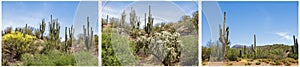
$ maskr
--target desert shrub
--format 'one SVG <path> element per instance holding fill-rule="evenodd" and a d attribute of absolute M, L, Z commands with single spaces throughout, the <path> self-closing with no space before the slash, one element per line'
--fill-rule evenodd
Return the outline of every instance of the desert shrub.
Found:
<path fill-rule="evenodd" d="M 136 55 L 136 53 L 138 49 L 136 47 L 136 42 L 134 41 L 129 41 L 129 45 L 131 48 L 130 47 L 130 52 L 134 55 Z"/>
<path fill-rule="evenodd" d="M 130 46 L 130 40 L 128 40 L 128 38 L 127 34 L 119 34 L 114 32 L 113 34 L 112 32 L 112 38 L 111 43 L 113 48 L 114 54 L 116 57 L 119 63 L 121 63 L 121 65 L 129 66 L 136 65 L 139 60 L 138 60 L 139 58 L 133 55 L 130 48 L 131 44 Z"/>
<path fill-rule="evenodd" d="M 22 54 L 27 53 L 33 53 L 35 52 L 37 47 L 36 47 L 33 45 L 31 45 L 35 42 L 33 41 L 37 38 L 34 36 L 33 36 L 21 33 L 22 32 L 14 32 L 7 34 L 2 37 L 2 59 L 10 60 L 14 59 L 15 60 L 20 60 Z"/>
<path fill-rule="evenodd" d="M 272 59 L 276 60 L 280 60 L 285 58 L 284 55 L 285 54 L 284 51 L 285 53 L 284 49 L 277 49 L 270 51 L 270 53 L 269 58 Z"/>
<path fill-rule="evenodd" d="M 298 59 L 298 54 L 288 54 L 288 57 L 295 59 Z"/>
<path fill-rule="evenodd" d="M 204 60 L 208 60 L 210 57 L 210 52 L 211 54 L 210 48 L 202 47 L 202 62 Z"/>
<path fill-rule="evenodd" d="M 98 59 L 95 58 L 95 56 L 93 56 L 93 51 L 78 51 L 80 52 L 76 52 L 74 55 L 76 59 L 75 58 L 76 63 L 75 66 L 98 66 Z"/>
<path fill-rule="evenodd" d="M 287 60 L 289 59 L 283 59 L 282 62 L 284 64 L 287 66 L 290 66 L 292 64 Z"/>
<path fill-rule="evenodd" d="M 242 58 L 238 58 L 237 61 L 238 62 L 242 60 Z"/>
<path fill-rule="evenodd" d="M 202 62 L 202 65 L 206 65 L 207 62 Z"/>
<path fill-rule="evenodd" d="M 55 50 L 52 50 L 50 51 L 46 54 L 27 54 L 29 53 L 23 54 L 21 59 L 23 63 L 23 65 L 28 66 L 71 66 L 75 65 L 75 59 L 73 55 L 66 53 Z"/>
<path fill-rule="evenodd" d="M 132 49 L 135 49 L 135 53 L 140 53 L 145 54 L 143 55 L 149 54 L 149 47 L 150 39 L 153 37 L 151 37 L 141 36 L 136 38 L 138 39 L 134 42 L 135 44 L 135 48 Z M 164 48 L 163 46 L 162 48 Z"/>
<path fill-rule="evenodd" d="M 275 62 L 269 62 L 269 64 L 273 65 L 277 65 L 276 64 Z"/>
<path fill-rule="evenodd" d="M 244 65 L 252 65 L 250 64 L 252 63 L 248 62 Z"/>
<path fill-rule="evenodd" d="M 269 63 L 272 65 L 282 65 L 281 62 L 277 61 L 274 61 Z"/>
<path fill-rule="evenodd" d="M 226 63 L 229 65 L 233 65 L 233 63 L 231 62 Z"/>
<path fill-rule="evenodd" d="M 256 65 L 260 65 L 262 63 L 260 62 L 256 62 Z"/>
<path fill-rule="evenodd" d="M 294 63 L 298 63 L 298 61 L 294 59 L 290 58 L 286 58 L 285 60 L 287 60 L 289 62 Z"/>
<path fill-rule="evenodd" d="M 292 64 L 289 62 L 283 63 L 287 66 L 290 66 Z"/>
<path fill-rule="evenodd" d="M 111 28 L 106 28 L 108 29 L 104 29 L 102 33 L 102 65 L 105 66 L 116 66 L 121 65 L 119 61 L 117 59 L 113 50 L 113 48 L 111 42 L 111 30 L 112 32 Z"/>
<path fill-rule="evenodd" d="M 226 58 L 230 60 L 231 61 L 237 61 L 238 59 L 238 55 L 239 55 L 237 51 L 235 50 L 237 49 L 228 49 L 226 52 Z"/>
<path fill-rule="evenodd" d="M 181 47 L 183 48 L 181 55 L 182 54 L 181 58 L 180 59 L 180 65 L 187 66 L 198 66 L 199 61 L 198 58 L 198 51 L 195 50 L 198 50 L 198 36 L 192 35 L 188 35 L 190 36 L 184 36 L 180 37 L 180 39 L 183 45 L 186 45 Z"/>

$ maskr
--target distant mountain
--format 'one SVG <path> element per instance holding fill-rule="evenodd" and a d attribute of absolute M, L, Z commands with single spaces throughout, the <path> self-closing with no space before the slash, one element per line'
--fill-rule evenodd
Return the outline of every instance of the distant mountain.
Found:
<path fill-rule="evenodd" d="M 231 47 L 232 48 L 243 48 L 245 46 L 240 44 L 236 44 Z M 251 48 L 251 46 L 246 46 L 246 48 Z"/>

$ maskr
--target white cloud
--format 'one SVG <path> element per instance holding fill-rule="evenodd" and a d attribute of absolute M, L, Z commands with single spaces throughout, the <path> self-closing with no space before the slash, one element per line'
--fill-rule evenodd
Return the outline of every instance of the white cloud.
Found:
<path fill-rule="evenodd" d="M 284 39 L 289 40 L 293 40 L 292 36 L 287 34 L 289 33 L 287 32 L 276 32 L 275 34 L 282 37 Z"/>

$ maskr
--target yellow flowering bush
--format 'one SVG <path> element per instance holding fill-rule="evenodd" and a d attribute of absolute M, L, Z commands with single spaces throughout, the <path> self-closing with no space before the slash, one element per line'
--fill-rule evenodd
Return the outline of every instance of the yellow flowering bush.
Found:
<path fill-rule="evenodd" d="M 32 47 L 31 47 L 34 42 L 34 41 L 36 38 L 37 37 L 33 36 L 21 33 L 22 32 L 13 32 L 8 34 L 7 34 L 2 37 L 2 48 L 3 52 L 2 54 L 4 58 L 8 58 L 13 59 L 10 57 L 13 57 L 15 59 L 20 59 L 20 55 L 24 53 L 29 53 L 36 50 L 33 49 L 37 49 Z"/>

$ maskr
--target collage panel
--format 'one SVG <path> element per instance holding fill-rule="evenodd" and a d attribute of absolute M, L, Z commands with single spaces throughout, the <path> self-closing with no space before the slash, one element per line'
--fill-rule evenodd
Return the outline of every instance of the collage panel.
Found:
<path fill-rule="evenodd" d="M 105 66 L 163 66 L 190 66 L 194 67 L 203 66 L 262 66 L 299 66 L 298 58 L 299 58 L 298 36 L 299 32 L 299 1 L 294 0 L 282 1 L 271 1 L 266 0 L 262 1 L 250 1 L 203 0 L 142 0 L 140 1 L 132 0 L 65 0 L 65 1 L 51 0 L 40 1 L 36 0 L 5 0 L 0 2 L 1 12 L 1 54 L 1 66 Z"/>
<path fill-rule="evenodd" d="M 202 50 L 202 57 L 201 61 L 203 66 L 298 66 L 298 37 L 298 1 L 203 1 L 202 4 Z"/>
<path fill-rule="evenodd" d="M 102 1 L 102 12 L 101 16 L 102 28 L 101 60 L 102 66 L 198 66 L 199 61 L 198 57 L 198 2 L 197 1 Z"/>
<path fill-rule="evenodd" d="M 98 66 L 98 9 L 98 1 L 2 1 L 2 50 L 2 66 Z"/>

